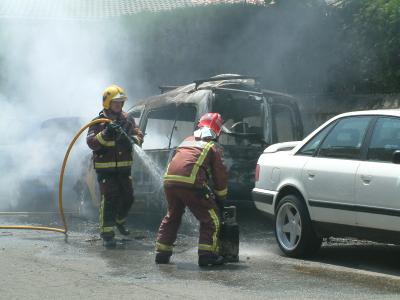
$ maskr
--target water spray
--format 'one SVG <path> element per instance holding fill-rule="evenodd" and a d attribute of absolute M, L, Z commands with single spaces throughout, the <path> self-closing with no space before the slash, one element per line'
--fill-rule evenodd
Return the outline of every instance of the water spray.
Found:
<path fill-rule="evenodd" d="M 0 229 L 27 229 L 34 230 L 51 231 L 63 233 L 67 236 L 68 228 L 63 207 L 63 200 L 62 196 L 63 192 L 63 186 L 64 174 L 68 159 L 71 151 L 76 141 L 83 132 L 89 127 L 95 124 L 102 123 L 110 123 L 113 121 L 105 118 L 102 118 L 91 121 L 80 129 L 76 134 L 69 145 L 64 158 L 61 169 L 60 174 L 59 180 L 58 203 L 59 211 L 61 219 L 63 224 L 63 228 L 50 227 L 40 226 L 0 226 Z M 155 177 L 161 181 L 162 175 L 162 171 L 141 148 L 136 144 L 134 139 L 127 134 L 122 128 L 118 128 L 118 133 L 124 135 L 131 143 L 135 152 L 141 157 L 141 159 L 146 161 L 145 165 L 147 166 L 151 174 Z"/>
<path fill-rule="evenodd" d="M 140 158 L 144 164 L 147 168 L 149 172 L 153 177 L 159 181 L 160 185 L 162 184 L 162 180 L 163 172 L 160 168 L 147 154 L 135 141 L 132 137 L 127 134 L 122 128 L 118 128 L 118 134 L 122 134 L 125 138 L 129 140 L 132 145 L 135 152 Z"/>

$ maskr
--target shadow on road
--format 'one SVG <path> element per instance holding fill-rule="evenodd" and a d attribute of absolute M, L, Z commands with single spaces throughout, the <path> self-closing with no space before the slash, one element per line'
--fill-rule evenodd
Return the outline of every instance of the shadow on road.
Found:
<path fill-rule="evenodd" d="M 338 240 L 329 240 L 323 244 L 321 249 L 313 260 L 314 261 L 334 265 L 347 267 L 362 270 L 382 273 L 385 274 L 399 276 L 400 274 L 400 246 L 374 243 L 366 241 L 362 241 L 349 239 L 342 239 Z"/>
<path fill-rule="evenodd" d="M 324 240 L 323 244 L 319 252 L 310 261 L 337 266 L 341 266 L 359 270 L 375 272 L 389 275 L 400 276 L 400 245 L 385 244 L 353 239 L 349 238 L 345 239 L 341 238 L 330 238 Z M 241 233 L 241 240 L 245 240 L 248 243 L 257 243 L 260 239 L 264 239 L 268 245 L 273 246 L 269 251 L 277 254 L 283 256 L 276 243 L 273 231 L 272 221 L 258 211 L 249 209 L 239 213 L 238 217 Z"/>

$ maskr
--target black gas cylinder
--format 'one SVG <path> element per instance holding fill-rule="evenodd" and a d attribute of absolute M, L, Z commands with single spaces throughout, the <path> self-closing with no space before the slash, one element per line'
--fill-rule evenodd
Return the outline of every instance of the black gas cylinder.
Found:
<path fill-rule="evenodd" d="M 226 262 L 239 262 L 239 227 L 236 220 L 236 206 L 230 206 L 228 207 L 224 207 L 222 211 L 221 221 L 220 240 L 220 254 L 224 257 Z"/>

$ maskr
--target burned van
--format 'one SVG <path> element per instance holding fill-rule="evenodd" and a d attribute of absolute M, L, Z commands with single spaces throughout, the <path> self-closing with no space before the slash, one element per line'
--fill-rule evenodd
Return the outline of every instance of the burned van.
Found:
<path fill-rule="evenodd" d="M 224 120 L 225 129 L 221 134 L 219 141 L 224 150 L 224 159 L 229 171 L 228 203 L 240 206 L 253 206 L 251 198 L 251 191 L 254 186 L 254 176 L 257 159 L 264 149 L 270 144 L 301 139 L 303 135 L 303 129 L 299 110 L 295 100 L 292 96 L 277 92 L 262 89 L 255 78 L 246 76 L 234 75 L 219 75 L 207 79 L 195 81 L 187 85 L 176 87 L 160 87 L 161 94 L 144 100 L 138 103 L 128 111 L 129 115 L 136 119 L 145 136 L 142 148 L 147 155 L 134 158 L 133 172 L 135 195 L 137 199 L 144 200 L 148 205 L 160 203 L 159 199 L 162 195 L 162 176 L 176 148 L 185 138 L 193 133 L 200 117 L 207 112 L 219 112 Z"/>

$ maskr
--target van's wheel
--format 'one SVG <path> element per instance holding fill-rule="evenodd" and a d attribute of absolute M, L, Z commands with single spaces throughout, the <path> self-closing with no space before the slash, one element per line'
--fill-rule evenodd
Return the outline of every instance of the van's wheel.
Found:
<path fill-rule="evenodd" d="M 280 248 L 287 256 L 294 257 L 309 257 L 315 254 L 321 246 L 322 238 L 319 238 L 315 233 L 305 203 L 296 195 L 292 194 L 284 197 L 280 201 L 276 210 L 275 217 L 274 228 L 276 239 Z"/>

